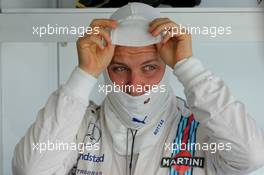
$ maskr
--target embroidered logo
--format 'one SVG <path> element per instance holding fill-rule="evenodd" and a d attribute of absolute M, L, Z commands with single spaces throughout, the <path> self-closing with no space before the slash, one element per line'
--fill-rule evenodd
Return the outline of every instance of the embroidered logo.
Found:
<path fill-rule="evenodd" d="M 146 117 L 142 120 L 139 119 L 135 117 L 132 118 L 132 121 L 138 123 L 146 124 L 145 121 L 147 118 L 147 116 L 144 116 Z"/>
<path fill-rule="evenodd" d="M 92 144 L 93 146 L 96 142 L 97 144 L 101 138 L 101 130 L 97 125 L 93 123 L 89 123 L 88 128 L 87 134 L 86 134 L 85 138 L 86 144 L 87 142 Z"/>
<path fill-rule="evenodd" d="M 169 175 L 192 175 L 193 173 L 193 167 L 197 167 L 202 168 L 204 167 L 204 158 L 200 157 L 194 157 L 195 153 L 195 149 L 191 146 L 187 148 L 183 146 L 190 145 L 195 145 L 196 141 L 196 132 L 199 125 L 199 122 L 195 121 L 194 118 L 193 114 L 192 114 L 188 117 L 181 116 L 180 122 L 178 123 L 178 127 L 175 139 L 174 138 L 174 143 L 178 145 L 181 145 L 181 147 L 177 147 L 177 149 L 173 149 L 171 155 L 171 157 L 166 157 L 162 158 L 161 163 L 161 167 L 168 167 L 169 169 Z"/>

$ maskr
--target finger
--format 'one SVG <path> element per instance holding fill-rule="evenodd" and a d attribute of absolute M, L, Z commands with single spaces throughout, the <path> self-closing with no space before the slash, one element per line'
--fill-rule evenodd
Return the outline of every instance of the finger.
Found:
<path fill-rule="evenodd" d="M 172 31 L 176 28 L 179 28 L 176 26 L 178 25 L 173 22 L 168 22 L 170 23 L 165 23 L 158 26 L 150 33 L 154 36 L 155 36 L 159 35 L 161 32 L 165 32 L 166 34 L 169 33 L 173 34 L 171 33 L 175 31 Z"/>
<path fill-rule="evenodd" d="M 157 18 L 153 20 L 152 20 L 149 25 L 153 25 L 155 23 L 159 21 L 167 21 L 171 19 L 167 18 Z"/>
<path fill-rule="evenodd" d="M 85 34 L 81 37 L 80 38 L 80 39 L 84 39 L 93 35 L 98 37 L 98 38 L 102 39 L 102 35 L 106 35 L 106 33 L 104 29 L 99 28 L 98 31 L 98 33 L 83 33 Z"/>
<path fill-rule="evenodd" d="M 90 25 L 92 28 L 97 27 L 108 28 L 106 27 L 111 28 L 116 28 L 118 24 L 116 20 L 108 19 L 96 19 L 92 21 Z"/>
<path fill-rule="evenodd" d="M 103 29 L 99 29 L 99 33 L 97 34 L 91 35 L 94 37 L 92 38 L 97 38 L 97 40 L 101 40 L 102 45 L 103 43 L 103 39 L 106 43 L 106 47 L 111 46 L 112 44 L 111 38 L 109 33 L 108 31 Z"/>
<path fill-rule="evenodd" d="M 151 33 L 155 28 L 158 28 L 156 27 L 162 24 L 170 22 L 171 21 L 167 18 L 161 18 L 163 19 L 158 18 L 161 20 L 157 20 L 157 18 L 155 22 L 152 21 L 149 26 L 149 30 L 147 30 Z"/>
<path fill-rule="evenodd" d="M 94 44 L 99 47 L 99 48 L 103 50 L 104 48 L 102 41 L 103 40 L 95 36 L 91 36 L 88 38 L 87 39 L 88 44 L 93 45 Z"/>
<path fill-rule="evenodd" d="M 90 47 L 94 45 L 96 45 L 100 48 L 103 49 L 102 38 L 101 40 L 100 36 L 92 35 L 86 35 L 83 37 L 78 39 L 77 41 L 77 45 L 78 45 L 83 48 Z"/>
<path fill-rule="evenodd" d="M 167 32 L 166 35 L 163 36 L 162 42 L 163 44 L 167 42 L 172 36 L 171 34 Z"/>
<path fill-rule="evenodd" d="M 84 35 L 78 38 L 81 40 L 82 40 L 92 35 L 94 33 L 88 33 L 84 32 Z"/>
<path fill-rule="evenodd" d="M 155 23 L 150 26 L 148 31 L 151 33 L 159 26 L 170 22 L 171 21 L 159 21 Z"/>
<path fill-rule="evenodd" d="M 99 29 L 99 33 L 96 35 L 100 35 L 101 36 L 100 39 L 104 39 L 106 42 L 106 46 L 111 45 L 111 38 L 109 32 L 103 29 Z"/>

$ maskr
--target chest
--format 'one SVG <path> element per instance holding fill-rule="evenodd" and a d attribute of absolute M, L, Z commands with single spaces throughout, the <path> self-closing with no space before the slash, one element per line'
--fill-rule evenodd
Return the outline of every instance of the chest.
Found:
<path fill-rule="evenodd" d="M 199 149 L 197 149 L 197 145 L 201 145 L 204 140 L 201 133 L 202 131 L 199 127 L 199 123 L 195 121 L 193 117 L 185 117 L 181 116 L 178 120 L 173 122 L 169 129 L 170 132 L 167 133 L 162 140 L 152 147 L 133 155 L 132 160 L 129 151 L 127 156 L 121 155 L 115 152 L 111 137 L 105 128 L 104 124 L 99 121 L 95 122 L 90 122 L 87 126 L 87 128 L 83 142 L 88 145 L 81 155 L 80 153 L 75 174 L 85 174 L 102 175 L 100 174 L 109 175 L 131 175 L 129 174 L 138 175 L 144 174 L 155 175 L 161 175 L 165 174 L 172 175 L 202 175 L 207 174 L 205 153 Z M 161 124 L 157 124 L 157 128 L 160 128 Z"/>

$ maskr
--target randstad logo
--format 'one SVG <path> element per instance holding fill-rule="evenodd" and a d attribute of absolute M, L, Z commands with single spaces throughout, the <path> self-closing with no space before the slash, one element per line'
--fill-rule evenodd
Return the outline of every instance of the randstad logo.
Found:
<path fill-rule="evenodd" d="M 88 162 L 93 162 L 97 163 L 104 162 L 104 154 L 101 156 L 92 155 L 89 153 L 87 154 L 82 154 L 80 158 L 81 160 L 90 161 Z"/>

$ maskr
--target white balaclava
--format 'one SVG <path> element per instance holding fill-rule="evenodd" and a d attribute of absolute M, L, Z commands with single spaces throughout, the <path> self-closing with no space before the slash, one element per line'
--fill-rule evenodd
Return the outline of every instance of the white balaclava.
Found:
<path fill-rule="evenodd" d="M 145 126 L 149 125 L 154 122 L 159 118 L 155 117 L 160 114 L 164 110 L 165 110 L 169 103 L 168 99 L 171 94 L 171 89 L 167 80 L 168 74 L 168 70 L 166 67 L 162 80 L 155 86 L 158 88 L 154 88 L 142 95 L 138 96 L 132 96 L 120 90 L 117 92 L 111 92 L 107 95 L 106 100 L 109 106 L 110 105 L 112 110 L 117 114 L 116 117 L 120 120 L 122 124 L 128 128 L 135 129 L 139 129 Z M 105 71 L 104 74 L 106 85 L 114 87 L 115 85 L 111 80 L 109 76 L 107 71 Z"/>
<path fill-rule="evenodd" d="M 164 107 L 167 103 L 168 96 L 171 95 L 170 91 L 170 87 L 167 80 L 168 74 L 167 67 L 162 79 L 157 86 L 158 87 L 158 93 L 153 91 L 157 89 L 151 90 L 149 92 L 139 96 L 132 96 L 120 90 L 120 92 L 112 92 L 107 95 L 107 99 L 110 104 L 111 108 L 118 114 L 117 116 L 122 123 L 124 125 L 128 128 L 134 129 L 138 129 L 142 127 L 151 123 L 155 117 Z M 160 17 L 160 13 L 154 8 L 148 5 L 141 3 L 130 3 L 123 7 L 119 8 L 116 12 L 112 14 L 111 19 L 117 20 L 119 24 L 117 28 L 111 31 L 111 35 L 112 43 L 116 45 L 127 46 L 137 46 L 135 47 L 145 46 L 157 43 L 161 41 L 161 36 L 154 37 L 148 32 L 149 24 L 153 19 Z M 111 81 L 107 70 L 104 73 L 105 82 L 107 86 L 115 87 L 112 81 Z"/>
<path fill-rule="evenodd" d="M 126 135 L 128 129 L 136 131 L 137 136 L 135 145 L 133 149 L 135 153 L 152 145 L 161 137 L 161 132 L 157 135 L 153 134 L 153 131 L 158 122 L 164 119 L 164 125 L 171 121 L 166 119 L 172 114 L 168 109 L 172 104 L 173 94 L 170 86 L 168 82 L 168 76 L 169 72 L 168 67 L 166 67 L 162 80 L 157 84 L 158 90 L 153 88 L 148 92 L 139 96 L 132 96 L 120 90 L 119 92 L 110 92 L 105 99 L 103 106 L 105 113 L 105 117 L 106 125 L 113 138 L 114 149 L 122 155 L 127 155 L 127 149 L 125 149 L 126 140 L 131 142 L 131 138 Z M 153 19 L 160 17 L 160 13 L 154 8 L 148 5 L 140 3 L 129 3 L 129 4 L 118 9 L 111 17 L 111 19 L 117 20 L 119 24 L 117 28 L 111 31 L 110 31 L 112 43 L 116 45 L 138 47 L 146 46 L 158 43 L 161 41 L 161 36 L 154 37 L 148 32 L 149 24 Z M 108 74 L 107 69 L 104 73 L 105 82 L 107 86 L 115 87 Z"/>

